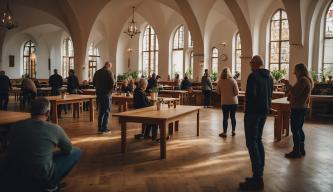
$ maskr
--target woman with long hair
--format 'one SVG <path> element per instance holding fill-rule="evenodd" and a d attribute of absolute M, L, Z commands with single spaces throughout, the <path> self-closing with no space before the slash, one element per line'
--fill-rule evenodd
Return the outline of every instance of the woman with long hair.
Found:
<path fill-rule="evenodd" d="M 292 86 L 287 79 L 282 81 L 286 85 L 290 95 L 291 119 L 291 130 L 293 134 L 293 141 L 294 145 L 293 150 L 289 153 L 285 154 L 285 158 L 299 158 L 305 155 L 304 143 L 305 139 L 305 135 L 303 130 L 303 126 L 307 110 L 309 107 L 309 102 L 311 91 L 313 87 L 313 81 L 306 67 L 303 63 L 300 63 L 295 66 L 294 70 L 294 74 L 297 78 L 297 82 Z"/>
<path fill-rule="evenodd" d="M 220 76 L 219 81 L 218 81 L 216 90 L 219 95 L 221 96 L 221 100 L 223 116 L 223 133 L 219 134 L 220 137 L 226 137 L 227 130 L 228 126 L 228 122 L 229 116 L 230 116 L 232 128 L 232 136 L 235 136 L 236 120 L 235 116 L 238 102 L 238 97 L 239 91 L 238 87 L 237 82 L 232 76 L 229 68 L 224 68 Z"/>

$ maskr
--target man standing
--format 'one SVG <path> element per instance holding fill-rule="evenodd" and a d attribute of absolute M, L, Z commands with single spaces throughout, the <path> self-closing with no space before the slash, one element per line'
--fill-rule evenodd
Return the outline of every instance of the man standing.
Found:
<path fill-rule="evenodd" d="M 4 166 L 5 177 L 4 178 L 6 181 L 1 180 L 0 182 L 5 182 L 0 186 L 5 186 L 10 191 L 57 191 L 58 185 L 78 162 L 81 153 L 80 149 L 73 147 L 68 137 L 62 128 L 55 124 L 51 124 L 46 121 L 49 115 L 50 107 L 50 102 L 45 98 L 41 97 L 33 100 L 31 107 L 31 118 L 26 120 L 21 121 L 13 125 L 9 135 L 9 144 L 6 152 Z"/>
<path fill-rule="evenodd" d="M 270 74 L 270 71 L 263 68 L 264 67 L 263 62 L 260 56 L 256 55 L 250 61 L 252 72 L 249 76 L 247 82 L 246 92 L 245 115 L 244 120 L 246 143 L 249 153 L 251 161 L 252 167 L 253 176 L 245 179 L 245 182 L 240 183 L 240 190 L 258 190 L 263 189 L 264 185 L 263 178 L 263 174 L 265 162 L 265 156 L 264 147 L 262 141 L 262 136 L 263 130 L 267 116 L 271 108 L 271 103 L 273 88 L 273 80 Z"/>
<path fill-rule="evenodd" d="M 9 77 L 5 75 L 5 71 L 0 71 L 0 110 L 7 110 L 7 108 L 9 100 L 9 90 L 12 89 L 11 84 Z"/>
<path fill-rule="evenodd" d="M 58 70 L 56 69 L 54 69 L 54 74 L 50 76 L 49 80 L 49 84 L 51 88 L 51 95 L 54 96 L 60 95 L 60 89 L 61 89 L 63 84 L 63 80 L 62 75 L 61 77 L 58 73 Z"/>
<path fill-rule="evenodd" d="M 52 96 L 56 96 L 60 95 L 60 89 L 61 89 L 63 84 L 63 80 L 62 76 L 58 74 L 58 70 L 56 69 L 54 69 L 54 74 L 50 76 L 49 80 L 49 84 L 51 87 L 51 94 Z M 65 105 L 59 105 L 57 110 L 58 116 L 58 118 L 62 118 L 61 115 L 61 111 L 64 107 L 65 113 L 67 113 L 67 110 Z"/>
<path fill-rule="evenodd" d="M 112 92 L 115 81 L 114 80 L 114 76 L 111 70 L 112 66 L 112 62 L 106 62 L 103 68 L 99 69 L 94 75 L 93 79 L 93 83 L 96 89 L 97 100 L 99 112 L 98 121 L 98 132 L 103 134 L 110 133 L 109 124 L 109 118 L 111 109 L 112 101 L 111 102 L 112 96 Z"/>
<path fill-rule="evenodd" d="M 69 74 L 67 82 L 67 92 L 71 94 L 78 94 L 79 90 L 80 90 L 80 86 L 78 78 L 76 77 L 73 69 L 71 69 L 70 71 L 69 69 Z"/>

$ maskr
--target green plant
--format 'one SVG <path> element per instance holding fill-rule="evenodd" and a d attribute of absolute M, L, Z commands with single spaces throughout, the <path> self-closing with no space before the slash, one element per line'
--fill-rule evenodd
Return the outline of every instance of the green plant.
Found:
<path fill-rule="evenodd" d="M 315 71 L 309 71 L 314 82 L 318 82 L 318 73 Z"/>
<path fill-rule="evenodd" d="M 187 72 L 186 72 L 189 78 L 192 79 L 193 77 L 193 73 L 191 69 L 189 68 Z"/>
<path fill-rule="evenodd" d="M 275 82 L 279 82 L 280 80 L 284 78 L 287 73 L 285 69 L 281 70 L 275 70 L 271 71 L 271 74 L 273 78 L 275 81 Z"/>
<path fill-rule="evenodd" d="M 239 73 L 241 72 L 235 71 L 235 74 L 233 78 L 236 80 L 240 77 L 241 74 Z"/>
<path fill-rule="evenodd" d="M 213 72 L 211 75 L 211 77 L 212 81 L 216 81 L 218 77 L 218 73 L 217 72 Z"/>

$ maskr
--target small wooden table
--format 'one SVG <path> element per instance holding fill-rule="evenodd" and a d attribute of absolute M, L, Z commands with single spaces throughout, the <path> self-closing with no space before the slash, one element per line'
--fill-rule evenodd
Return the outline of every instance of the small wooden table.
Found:
<path fill-rule="evenodd" d="M 281 98 L 272 100 L 272 109 L 275 110 L 276 110 L 277 114 L 275 117 L 274 128 L 274 140 L 276 141 L 280 141 L 282 136 L 282 133 L 285 129 L 287 137 L 289 134 L 289 128 L 290 108 L 290 104 L 286 97 Z"/>
<path fill-rule="evenodd" d="M 94 121 L 94 101 L 96 100 L 96 96 L 90 95 L 85 95 L 69 94 L 71 95 L 66 95 L 66 97 L 65 98 L 61 98 L 61 96 L 51 96 L 45 97 L 50 101 L 51 105 L 51 121 L 54 123 L 58 124 L 58 119 L 57 106 L 61 104 L 72 104 L 77 105 L 72 107 L 76 109 L 75 111 L 73 108 L 73 116 L 75 119 L 75 116 L 79 117 L 80 110 L 79 109 L 79 104 L 85 102 L 89 101 L 90 105 L 90 120 L 91 122 Z M 76 112 L 77 114 L 74 113 Z"/>
<path fill-rule="evenodd" d="M 96 89 L 82 89 L 82 94 L 85 95 L 96 95 Z"/>
<path fill-rule="evenodd" d="M 180 99 L 180 103 L 182 106 L 185 102 L 185 99 L 188 93 L 188 91 L 184 90 L 161 90 L 160 89 L 159 94 L 164 95 L 169 95 L 169 96 L 174 98 L 178 98 Z"/>
<path fill-rule="evenodd" d="M 158 124 L 160 131 L 160 158 L 165 160 L 166 156 L 166 129 L 168 124 L 175 121 L 179 121 L 179 119 L 187 115 L 195 113 L 197 114 L 197 127 L 196 125 L 197 136 L 199 136 L 199 112 L 201 107 L 195 106 L 185 106 L 181 105 L 174 108 L 162 108 L 158 111 L 156 106 L 148 107 L 140 109 L 128 111 L 112 115 L 116 117 L 119 117 L 119 121 L 121 125 L 121 152 L 124 153 L 126 152 L 127 123 L 130 122 L 141 123 Z"/>

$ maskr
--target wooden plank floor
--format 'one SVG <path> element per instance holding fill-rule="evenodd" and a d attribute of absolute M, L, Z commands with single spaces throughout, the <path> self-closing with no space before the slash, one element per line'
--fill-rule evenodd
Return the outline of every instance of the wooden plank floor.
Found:
<path fill-rule="evenodd" d="M 179 132 L 175 132 L 173 140 L 167 142 L 167 160 L 159 160 L 159 145 L 154 145 L 149 141 L 138 141 L 133 139 L 134 134 L 140 133 L 141 127 L 137 124 L 129 124 L 129 135 L 128 152 L 125 156 L 120 153 L 120 127 L 115 117 L 110 122 L 112 133 L 106 136 L 96 134 L 97 122 L 89 123 L 89 114 L 85 111 L 80 119 L 72 119 L 69 114 L 59 121 L 72 140 L 73 144 L 79 147 L 83 150 L 81 161 L 65 180 L 68 184 L 65 191 L 73 192 L 146 191 L 165 191 L 169 192 L 176 191 L 208 191 L 237 191 L 238 183 L 245 177 L 251 175 L 251 170 L 249 158 L 245 144 L 243 122 L 243 113 L 237 113 L 237 128 L 235 137 L 230 136 L 230 129 L 226 140 L 217 136 L 222 129 L 222 114 L 220 109 L 202 109 L 200 117 L 201 136 L 196 137 L 194 115 L 181 120 Z M 284 158 L 284 153 L 290 151 L 292 144 L 291 136 L 278 143 L 273 143 L 273 118 L 269 117 L 264 132 L 264 141 L 266 153 L 266 164 L 264 176 L 265 186 L 265 191 L 273 192 L 278 191 L 289 192 L 304 191 L 333 191 L 333 141 L 333 121 L 309 122 L 305 123 L 307 157 L 296 160 L 289 160 Z M 112 109 L 117 110 L 116 105 Z"/>

